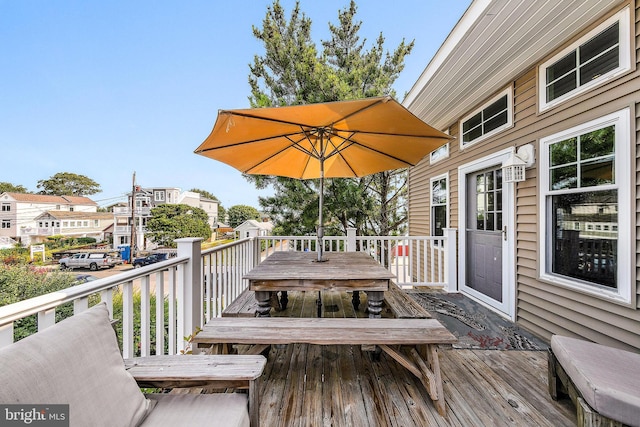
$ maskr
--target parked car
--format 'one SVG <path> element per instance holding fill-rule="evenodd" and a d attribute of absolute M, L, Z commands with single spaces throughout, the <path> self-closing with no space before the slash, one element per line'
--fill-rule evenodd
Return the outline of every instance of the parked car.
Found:
<path fill-rule="evenodd" d="M 98 280 L 98 277 L 88 274 L 77 274 L 73 284 L 80 284 L 96 280 Z"/>
<path fill-rule="evenodd" d="M 61 269 L 87 268 L 93 271 L 104 268 L 113 268 L 118 262 L 118 258 L 111 257 L 109 253 L 101 252 L 86 252 L 84 253 L 78 253 L 71 256 L 60 259 L 59 264 Z"/>
<path fill-rule="evenodd" d="M 167 259 L 167 253 L 158 253 L 156 254 L 152 254 L 145 257 L 135 258 L 133 264 L 134 268 L 139 268 L 148 265 L 156 263 Z"/>

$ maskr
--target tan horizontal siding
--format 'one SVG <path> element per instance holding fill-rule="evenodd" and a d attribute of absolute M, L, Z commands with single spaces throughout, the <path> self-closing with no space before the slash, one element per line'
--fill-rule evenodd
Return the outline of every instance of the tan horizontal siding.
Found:
<path fill-rule="evenodd" d="M 536 163 L 526 171 L 527 180 L 516 185 L 516 269 L 517 287 L 516 318 L 519 324 L 547 339 L 554 333 L 562 333 L 624 348 L 640 349 L 640 303 L 640 213 L 640 156 L 635 146 L 640 139 L 640 68 L 637 64 L 640 56 L 640 0 L 631 3 L 635 6 L 635 44 L 634 57 L 637 66 L 629 73 L 564 102 L 556 107 L 541 113 L 537 110 L 537 63 L 521 74 L 513 77 L 514 109 L 514 126 L 488 140 L 460 151 L 458 140 L 450 143 L 450 157 L 435 165 L 421 164 L 415 176 L 420 188 L 410 191 L 411 209 L 419 202 L 420 222 L 425 216 L 422 205 L 426 203 L 426 216 L 428 221 L 428 185 L 430 177 L 449 171 L 450 211 L 450 226 L 459 228 L 458 217 L 460 207 L 458 203 L 458 168 L 462 165 L 509 147 L 531 143 L 535 146 Z M 540 236 L 539 219 L 539 174 L 539 139 L 631 106 L 634 112 L 631 159 L 635 159 L 636 171 L 632 176 L 636 209 L 636 227 L 632 229 L 636 255 L 635 263 L 636 281 L 633 286 L 636 298 L 630 307 L 539 280 L 539 249 L 544 236 Z M 428 225 L 413 223 L 418 217 L 411 214 L 411 231 L 429 229 Z M 458 122 L 450 124 L 451 135 L 458 135 Z M 548 54 L 548 58 L 572 41 L 568 40 L 565 45 Z M 593 28 L 609 16 L 608 15 L 588 27 Z M 479 105 L 469 105 L 468 112 L 473 111 Z M 504 86 L 495 88 L 494 94 L 504 90 Z M 571 40 L 576 40 L 583 34 L 576 34 Z M 612 15 L 621 7 L 611 11 Z"/>

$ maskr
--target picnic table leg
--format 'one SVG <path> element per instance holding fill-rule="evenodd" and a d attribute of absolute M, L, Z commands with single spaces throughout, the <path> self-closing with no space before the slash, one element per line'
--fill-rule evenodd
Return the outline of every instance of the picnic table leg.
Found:
<path fill-rule="evenodd" d="M 257 301 L 258 305 L 257 309 L 258 317 L 270 317 L 271 303 L 270 304 L 271 294 L 269 291 L 255 291 L 255 297 Z"/>
<path fill-rule="evenodd" d="M 367 295 L 369 318 L 381 318 L 382 307 L 384 296 L 384 291 L 365 291 Z"/>
<path fill-rule="evenodd" d="M 357 291 L 353 291 L 352 298 L 352 304 L 353 306 L 355 311 L 357 311 L 359 307 L 360 303 L 360 295 L 359 291 L 355 290 Z"/>
<path fill-rule="evenodd" d="M 281 291 L 280 302 L 280 306 L 281 310 L 285 310 L 287 308 L 288 302 L 288 292 L 286 291 Z"/>

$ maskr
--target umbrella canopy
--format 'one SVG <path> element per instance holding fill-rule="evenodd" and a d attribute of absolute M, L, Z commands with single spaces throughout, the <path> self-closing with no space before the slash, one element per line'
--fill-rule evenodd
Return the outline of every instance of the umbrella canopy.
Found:
<path fill-rule="evenodd" d="M 323 178 L 328 177 L 360 177 L 383 171 L 409 167 L 415 165 L 426 155 L 452 138 L 429 126 L 389 96 L 357 100 L 268 108 L 229 110 L 220 110 L 211 134 L 194 152 L 226 163 L 246 174 L 273 175 L 301 179 L 321 178 L 320 201 L 320 220 L 318 232 L 319 244 L 322 245 L 322 206 Z M 318 260 L 322 259 L 320 246 Z"/>

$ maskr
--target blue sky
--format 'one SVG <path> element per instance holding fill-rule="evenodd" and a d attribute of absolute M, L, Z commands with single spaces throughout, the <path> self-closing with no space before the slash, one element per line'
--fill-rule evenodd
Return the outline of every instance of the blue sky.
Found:
<path fill-rule="evenodd" d="M 91 197 L 102 206 L 121 200 L 130 189 L 134 170 L 139 186 L 154 187 L 200 188 L 215 194 L 226 208 L 242 203 L 259 208 L 258 195 L 269 195 L 269 190 L 258 191 L 233 168 L 193 153 L 194 149 L 208 136 L 214 124 L 218 109 L 249 108 L 248 65 L 256 54 L 262 55 L 264 51 L 252 34 L 251 25 L 260 27 L 271 0 L 99 1 L 73 0 L 0 0 L 0 181 L 24 186 L 35 193 L 38 180 L 47 179 L 59 172 L 69 172 L 88 176 L 100 184 L 103 191 Z M 406 67 L 394 86 L 401 101 L 469 5 L 470 0 L 359 0 L 356 19 L 363 22 L 360 33 L 369 48 L 381 31 L 385 37 L 387 50 L 393 50 L 403 39 L 416 42 L 413 52 L 405 61 Z M 321 39 L 328 39 L 328 23 L 337 21 L 338 11 L 348 6 L 349 0 L 300 0 L 301 8 L 313 21 L 312 34 L 319 48 Z M 288 16 L 295 2 L 291 0 L 280 0 Z"/>

